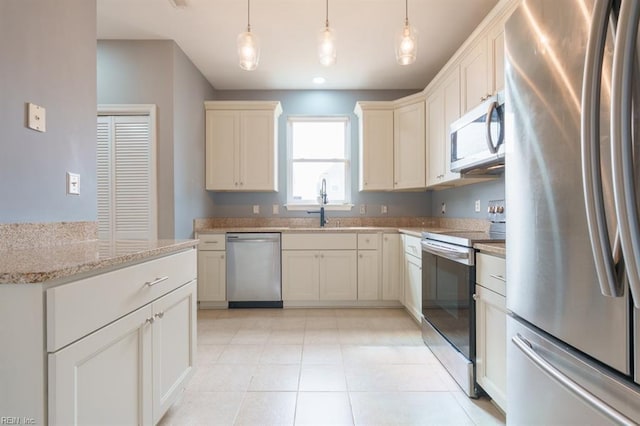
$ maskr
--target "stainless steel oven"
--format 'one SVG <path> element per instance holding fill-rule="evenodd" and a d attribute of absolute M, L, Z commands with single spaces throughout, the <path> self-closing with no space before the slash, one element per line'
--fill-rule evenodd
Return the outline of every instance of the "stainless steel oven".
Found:
<path fill-rule="evenodd" d="M 474 242 L 504 241 L 504 234 L 499 231 L 491 233 L 462 231 L 443 234 L 435 233 L 423 233 L 422 244 L 422 309 L 423 319 L 422 330 L 423 340 L 466 394 L 475 398 L 478 393 L 475 377 L 475 303 L 473 297 L 476 277 Z"/>

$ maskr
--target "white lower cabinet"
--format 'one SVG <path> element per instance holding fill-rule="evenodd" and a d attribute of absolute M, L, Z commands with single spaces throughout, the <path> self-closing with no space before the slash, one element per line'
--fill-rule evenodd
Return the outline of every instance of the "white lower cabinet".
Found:
<path fill-rule="evenodd" d="M 319 264 L 318 253 L 312 251 L 294 250 L 282 250 L 282 293 L 283 301 L 319 301 Z"/>
<path fill-rule="evenodd" d="M 357 300 L 357 263 L 356 252 L 353 250 L 332 250 L 319 252 L 320 265 L 319 270 L 320 275 L 319 286 L 319 290 L 320 300 L 347 301 L 353 301 Z"/>
<path fill-rule="evenodd" d="M 398 301 L 403 302 L 404 298 L 403 279 L 403 269 L 402 254 L 403 252 L 401 235 L 396 233 L 384 233 L 382 241 L 382 300 L 389 301 Z"/>
<path fill-rule="evenodd" d="M 204 234 L 195 235 L 199 240 L 197 261 L 198 265 L 198 282 L 197 297 L 201 307 L 211 307 L 207 305 L 213 305 L 217 307 L 226 307 L 226 265 L 226 252 L 225 250 L 226 234 Z"/>
<path fill-rule="evenodd" d="M 56 352 L 49 354 L 49 423 L 54 424 L 156 424 L 177 397 L 181 388 L 193 373 L 196 338 L 195 322 L 196 312 L 196 281 L 191 282 L 99 330 Z"/>
<path fill-rule="evenodd" d="M 420 242 L 420 238 L 408 235 L 403 235 L 404 251 L 404 306 L 411 316 L 419 323 L 421 323 L 422 313 L 422 254 Z"/>
<path fill-rule="evenodd" d="M 507 317 L 505 291 L 505 259 L 499 257 L 478 253 L 476 257 L 477 264 L 475 293 L 474 297 L 476 304 L 476 370 L 477 382 L 503 411 L 507 412 L 506 377 L 506 352 L 507 348 L 506 321 Z"/>
<path fill-rule="evenodd" d="M 373 301 L 381 299 L 380 282 L 380 253 L 376 250 L 358 250 L 358 300 L 364 300 Z"/>

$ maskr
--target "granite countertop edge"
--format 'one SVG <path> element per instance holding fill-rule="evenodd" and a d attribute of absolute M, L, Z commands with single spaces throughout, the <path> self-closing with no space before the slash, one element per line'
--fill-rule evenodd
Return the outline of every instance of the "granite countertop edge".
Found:
<path fill-rule="evenodd" d="M 57 280 L 72 279 L 76 275 L 91 273 L 98 273 L 102 270 L 131 264 L 195 247 L 199 243 L 197 239 L 181 240 L 131 241 L 117 241 L 95 240 L 51 246 L 36 247 L 27 249 L 0 251 L 0 284 L 41 284 Z"/>
<path fill-rule="evenodd" d="M 318 227 L 219 227 L 200 229 L 195 234 L 216 234 L 238 232 L 257 232 L 304 233 L 359 233 L 376 232 L 399 233 L 420 237 L 422 236 L 422 232 L 441 232 L 452 231 L 453 229 L 438 227 L 431 227 L 427 226 L 423 227 L 373 226 L 359 226 L 355 227 L 326 227 L 322 228 Z"/>
<path fill-rule="evenodd" d="M 506 243 L 475 243 L 474 248 L 482 252 L 499 255 L 506 256 Z"/>

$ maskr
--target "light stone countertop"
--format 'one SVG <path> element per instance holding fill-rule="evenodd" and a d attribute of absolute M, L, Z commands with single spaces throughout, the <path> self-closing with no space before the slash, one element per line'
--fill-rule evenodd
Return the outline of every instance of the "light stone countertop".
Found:
<path fill-rule="evenodd" d="M 506 256 L 506 243 L 474 243 L 474 248 L 483 252 L 490 254 L 494 254 L 504 256 Z"/>
<path fill-rule="evenodd" d="M 270 232 L 293 233 L 362 233 L 373 232 L 396 233 L 401 233 L 418 237 L 421 237 L 422 232 L 428 232 L 441 233 L 453 230 L 449 228 L 435 227 L 406 227 L 376 226 L 362 226 L 348 227 L 343 227 L 245 227 L 222 227 L 208 228 L 197 231 L 198 234 L 211 234 L 233 232 Z"/>
<path fill-rule="evenodd" d="M 152 241 L 132 240 L 124 241 L 91 240 L 87 241 L 56 245 L 16 249 L 0 250 L 0 284 L 36 284 L 60 279 L 71 278 L 75 275 L 91 272 L 118 266 L 176 252 L 196 246 L 198 240 L 158 240 Z"/>

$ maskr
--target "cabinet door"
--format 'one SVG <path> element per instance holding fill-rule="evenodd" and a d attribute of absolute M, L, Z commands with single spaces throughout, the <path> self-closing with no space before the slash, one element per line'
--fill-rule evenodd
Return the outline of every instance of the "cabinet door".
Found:
<path fill-rule="evenodd" d="M 393 110 L 371 110 L 363 112 L 360 125 L 361 132 L 360 139 L 360 191 L 383 190 L 393 190 L 393 167 L 394 123 Z"/>
<path fill-rule="evenodd" d="M 426 184 L 425 161 L 426 157 L 425 152 L 426 143 L 425 132 L 425 105 L 423 101 L 397 108 L 394 112 L 394 189 L 411 189 L 424 188 Z"/>
<path fill-rule="evenodd" d="M 405 254 L 405 273 L 404 280 L 405 302 L 405 306 L 408 311 L 419 324 L 422 316 L 421 310 L 422 294 L 422 268 L 420 258 Z"/>
<path fill-rule="evenodd" d="M 206 190 L 239 190 L 239 167 L 240 113 L 236 111 L 230 111 L 214 110 L 216 111 L 206 111 Z"/>
<path fill-rule="evenodd" d="M 316 251 L 294 250 L 282 250 L 282 291 L 283 301 L 315 301 L 319 300 L 319 255 Z"/>
<path fill-rule="evenodd" d="M 225 251 L 208 251 L 200 250 L 198 253 L 198 300 L 206 302 L 211 301 L 226 301 L 226 266 Z"/>
<path fill-rule="evenodd" d="M 394 300 L 403 301 L 403 271 L 401 258 L 402 250 L 401 234 L 384 234 L 382 245 L 382 300 Z"/>
<path fill-rule="evenodd" d="M 152 356 L 151 330 L 153 318 L 151 306 L 148 305 L 132 313 L 74 343 L 48 356 L 49 373 L 48 394 L 49 423 L 54 425 L 89 424 L 119 425 L 130 424 L 152 424 Z"/>
<path fill-rule="evenodd" d="M 427 98 L 426 103 L 427 130 L 428 152 L 428 171 L 427 186 L 438 185 L 445 176 L 445 169 L 444 165 L 446 140 L 444 132 L 445 128 L 445 111 L 444 92 L 443 87 L 437 87 L 433 93 Z"/>
<path fill-rule="evenodd" d="M 273 111 L 265 110 L 241 111 L 240 132 L 241 137 L 240 150 L 240 169 L 239 190 L 250 191 L 277 191 L 276 166 L 276 143 L 274 131 L 275 120 Z"/>
<path fill-rule="evenodd" d="M 444 164 L 444 177 L 441 183 L 453 181 L 460 178 L 460 173 L 450 172 L 451 149 L 450 125 L 460 117 L 461 113 L 460 75 L 460 67 L 456 66 L 452 70 L 449 75 L 443 83 L 444 111 L 444 156 L 443 160 Z"/>
<path fill-rule="evenodd" d="M 499 91 L 504 90 L 504 20 L 499 20 L 494 26 L 490 28 L 487 36 L 489 68 L 488 71 L 488 86 L 490 94 L 495 94 Z"/>
<path fill-rule="evenodd" d="M 506 350 L 507 346 L 506 321 L 506 298 L 486 288 L 476 285 L 476 293 L 474 297 L 476 301 L 476 359 L 477 381 L 487 393 L 491 396 L 498 406 L 506 412 Z"/>
<path fill-rule="evenodd" d="M 381 300 L 381 292 L 380 285 L 381 281 L 380 264 L 380 252 L 377 250 L 359 250 L 357 262 L 358 269 L 357 278 L 358 283 L 357 298 L 359 300 Z"/>
<path fill-rule="evenodd" d="M 153 307 L 154 322 L 152 330 L 153 354 L 153 422 L 157 423 L 167 410 L 180 394 L 183 388 L 194 372 L 196 345 L 196 281 L 191 282 L 154 302 Z"/>
<path fill-rule="evenodd" d="M 461 75 L 461 82 L 462 102 L 463 112 L 466 112 L 479 104 L 487 95 L 490 89 L 487 87 L 488 75 L 487 43 L 485 37 L 481 37 L 476 43 L 465 55 L 462 59 L 460 67 Z"/>
<path fill-rule="evenodd" d="M 320 258 L 320 300 L 330 300 L 353 301 L 357 300 L 357 259 L 355 250 L 332 250 L 319 252 Z"/>

